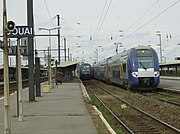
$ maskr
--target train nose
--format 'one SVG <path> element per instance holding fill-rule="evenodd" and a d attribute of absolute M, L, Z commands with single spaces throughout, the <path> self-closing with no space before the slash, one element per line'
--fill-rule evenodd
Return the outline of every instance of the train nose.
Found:
<path fill-rule="evenodd" d="M 154 81 L 153 78 L 139 78 L 139 84 L 142 86 L 149 86 L 153 85 Z"/>

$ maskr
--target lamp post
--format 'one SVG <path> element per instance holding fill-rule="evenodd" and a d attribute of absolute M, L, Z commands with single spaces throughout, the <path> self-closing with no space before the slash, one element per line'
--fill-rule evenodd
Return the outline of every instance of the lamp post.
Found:
<path fill-rule="evenodd" d="M 4 58 L 3 56 L 4 60 L 4 134 L 11 134 L 11 121 L 10 111 L 9 94 L 9 72 L 8 68 L 9 70 L 8 63 L 8 54 L 7 37 L 7 19 L 6 0 L 3 0 L 3 40 L 4 54 Z"/>
<path fill-rule="evenodd" d="M 50 87 L 51 88 L 52 88 L 51 79 L 51 71 L 52 73 L 51 66 L 51 31 L 56 29 L 60 29 L 62 27 L 60 26 L 52 28 L 39 28 L 39 30 L 45 30 L 49 32 L 49 41 L 48 54 L 48 84 Z"/>
<path fill-rule="evenodd" d="M 156 31 L 158 38 L 159 36 L 159 40 L 160 52 L 160 63 L 162 63 L 162 50 L 161 39 L 161 35 L 160 31 Z"/>
<path fill-rule="evenodd" d="M 60 29 L 58 27 L 58 61 L 60 64 Z M 59 27 L 60 25 L 60 15 L 57 15 L 58 25 Z"/>
<path fill-rule="evenodd" d="M 96 50 L 96 58 L 98 64 L 99 55 L 98 54 L 98 47 Z M 103 46 L 98 46 L 99 48 Z"/>

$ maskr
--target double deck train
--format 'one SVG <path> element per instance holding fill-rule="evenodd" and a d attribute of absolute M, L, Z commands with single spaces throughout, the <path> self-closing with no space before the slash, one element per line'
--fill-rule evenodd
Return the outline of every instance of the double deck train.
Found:
<path fill-rule="evenodd" d="M 159 67 L 158 57 L 156 52 L 152 47 L 148 46 L 137 46 L 114 56 L 108 58 L 94 65 L 94 77 L 101 80 L 115 84 L 126 86 L 132 89 L 145 90 L 151 89 L 155 89 L 157 87 L 160 82 L 160 78 Z"/>

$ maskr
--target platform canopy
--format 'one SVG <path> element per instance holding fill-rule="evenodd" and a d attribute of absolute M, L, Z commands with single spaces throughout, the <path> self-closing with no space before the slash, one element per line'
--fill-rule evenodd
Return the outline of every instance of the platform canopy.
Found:
<path fill-rule="evenodd" d="M 57 67 L 64 68 L 71 66 L 77 65 L 79 63 L 76 61 L 69 61 L 65 62 L 60 62 L 60 64 L 57 64 Z M 53 65 L 52 68 L 56 67 L 56 65 Z"/>
<path fill-rule="evenodd" d="M 179 60 L 178 62 L 173 62 L 161 63 L 160 66 L 167 66 L 180 65 L 180 64 Z"/>

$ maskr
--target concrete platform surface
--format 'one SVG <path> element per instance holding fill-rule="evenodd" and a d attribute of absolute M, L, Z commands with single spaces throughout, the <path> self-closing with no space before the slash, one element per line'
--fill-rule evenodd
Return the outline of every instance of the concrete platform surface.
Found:
<path fill-rule="evenodd" d="M 97 134 L 97 131 L 87 110 L 84 104 L 81 91 L 79 85 L 79 83 L 64 83 L 57 88 L 52 89 L 50 93 L 44 93 L 43 92 L 42 97 L 36 97 L 36 102 L 29 102 L 28 99 L 28 89 L 23 92 L 23 110 L 24 115 L 23 120 L 22 122 L 19 122 L 17 117 L 16 116 L 16 94 L 10 97 L 11 107 L 11 133 L 14 134 Z M 3 134 L 3 127 L 4 121 L 3 114 L 0 114 L 0 134 Z M 0 112 L 3 113 L 3 100 L 0 100 Z"/>
<path fill-rule="evenodd" d="M 169 77 L 161 76 L 160 83 L 158 87 L 161 88 L 169 90 L 173 90 L 179 92 L 180 92 L 180 77 Z"/>

